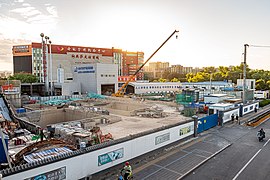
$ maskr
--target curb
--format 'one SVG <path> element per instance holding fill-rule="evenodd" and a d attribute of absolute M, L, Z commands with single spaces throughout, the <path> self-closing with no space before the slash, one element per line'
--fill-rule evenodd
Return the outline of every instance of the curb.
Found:
<path fill-rule="evenodd" d="M 176 180 L 180 180 L 186 176 L 199 167 L 212 158 L 227 148 L 233 144 L 229 144 L 227 145 L 221 149 L 210 156 L 195 166 L 187 172 L 184 174 L 179 178 Z"/>

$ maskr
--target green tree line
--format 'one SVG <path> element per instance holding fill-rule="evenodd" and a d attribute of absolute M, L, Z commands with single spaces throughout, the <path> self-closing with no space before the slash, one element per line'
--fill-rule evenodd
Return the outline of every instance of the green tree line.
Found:
<path fill-rule="evenodd" d="M 182 74 L 176 73 L 170 73 L 169 71 L 165 71 L 162 75 L 162 78 L 156 79 L 149 79 L 150 81 L 157 82 L 199 82 L 210 81 L 210 79 L 213 81 L 226 81 L 230 80 L 234 83 L 237 83 L 237 79 L 243 79 L 243 64 L 238 65 L 240 66 L 229 66 L 231 67 L 220 66 L 216 68 L 212 66 L 204 68 L 202 71 L 195 73 Z M 250 69 L 247 65 L 246 70 L 246 78 L 249 79 L 255 79 L 256 81 L 256 90 L 269 90 L 270 88 L 270 71 L 266 70 L 254 70 Z"/>

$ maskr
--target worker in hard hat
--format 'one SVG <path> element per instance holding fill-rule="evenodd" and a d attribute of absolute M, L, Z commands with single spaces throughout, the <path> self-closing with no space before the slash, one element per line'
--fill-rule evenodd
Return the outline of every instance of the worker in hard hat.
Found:
<path fill-rule="evenodd" d="M 124 180 L 130 180 L 132 176 L 132 168 L 129 162 L 126 162 L 125 165 L 121 171 L 121 174 L 124 174 Z"/>

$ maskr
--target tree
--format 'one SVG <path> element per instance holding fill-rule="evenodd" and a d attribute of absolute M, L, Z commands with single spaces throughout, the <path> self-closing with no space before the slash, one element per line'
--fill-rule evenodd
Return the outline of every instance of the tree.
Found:
<path fill-rule="evenodd" d="M 159 77 L 158 82 L 167 82 L 167 80 L 162 78 L 160 78 Z"/>
<path fill-rule="evenodd" d="M 209 66 L 211 67 L 205 67 L 203 70 L 203 72 L 208 73 L 215 73 L 216 72 L 216 68 L 213 66 Z"/>
<path fill-rule="evenodd" d="M 171 82 L 180 82 L 179 79 L 175 78 L 171 79 Z"/>
<path fill-rule="evenodd" d="M 264 81 L 266 80 L 260 79 L 256 81 L 256 90 L 265 90 L 269 88 L 268 86 L 267 88 L 267 83 Z"/>
<path fill-rule="evenodd" d="M 9 80 L 20 80 L 22 84 L 23 83 L 35 83 L 39 81 L 37 80 L 39 80 L 37 76 L 27 73 L 21 72 L 23 73 L 17 73 L 12 76 L 9 77 Z"/>

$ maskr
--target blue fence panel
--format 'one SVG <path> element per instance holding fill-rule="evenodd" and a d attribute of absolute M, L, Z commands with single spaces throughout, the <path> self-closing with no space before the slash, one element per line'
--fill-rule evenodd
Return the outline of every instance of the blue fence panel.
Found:
<path fill-rule="evenodd" d="M 197 132 L 198 134 L 204 131 L 204 126 L 203 122 L 199 119 L 198 121 Z"/>
<path fill-rule="evenodd" d="M 200 133 L 204 131 L 213 127 L 217 126 L 218 122 L 218 114 L 214 114 L 198 119 L 198 124 L 197 133 Z"/>

